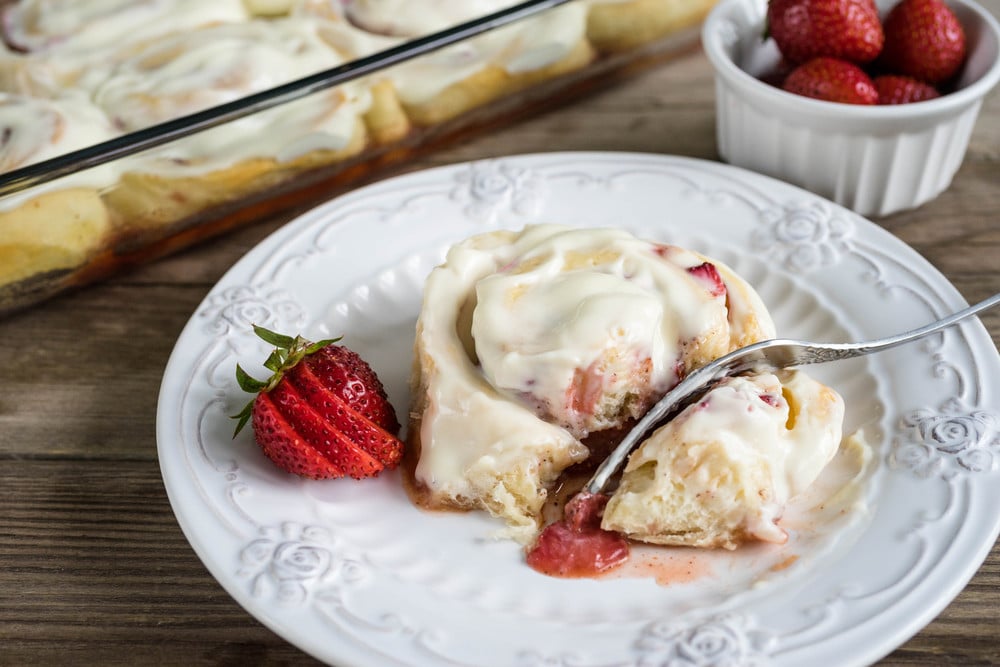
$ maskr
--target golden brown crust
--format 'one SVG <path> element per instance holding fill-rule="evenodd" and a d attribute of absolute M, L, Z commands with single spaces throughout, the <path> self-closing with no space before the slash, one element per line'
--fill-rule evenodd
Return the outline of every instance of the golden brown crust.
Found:
<path fill-rule="evenodd" d="M 228 167 L 191 175 L 166 175 L 149 172 L 128 172 L 122 175 L 117 184 L 105 193 L 104 198 L 116 221 L 125 227 L 149 227 L 164 226 L 220 204 L 265 190 L 316 167 L 337 162 L 360 153 L 367 145 L 367 131 L 359 119 L 348 145 L 337 151 L 325 150 L 313 151 L 292 160 L 282 162 L 269 157 L 247 159 Z"/>
<path fill-rule="evenodd" d="M 708 13 L 717 0 L 631 0 L 627 2 L 594 3 L 590 6 L 587 19 L 587 37 L 600 52 L 616 53 L 629 50 L 697 25 Z"/>
<path fill-rule="evenodd" d="M 75 268 L 86 263 L 90 256 L 100 250 L 111 228 L 110 216 L 97 191 L 89 188 L 70 188 L 40 194 L 10 211 L 0 212 L 0 286 L 38 274 Z"/>
<path fill-rule="evenodd" d="M 410 120 L 402 106 L 390 81 L 385 78 L 374 83 L 370 89 L 371 97 L 371 106 L 364 115 L 364 120 L 373 141 L 377 144 L 390 144 L 401 140 L 409 133 L 412 127 Z"/>

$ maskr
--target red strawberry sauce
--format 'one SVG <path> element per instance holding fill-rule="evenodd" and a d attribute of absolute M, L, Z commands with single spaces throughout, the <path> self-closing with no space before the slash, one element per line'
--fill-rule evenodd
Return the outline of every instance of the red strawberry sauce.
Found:
<path fill-rule="evenodd" d="M 551 576 L 570 578 L 591 577 L 608 571 L 624 563 L 629 557 L 629 544 L 621 534 L 601 529 L 599 522 L 609 498 L 605 495 L 581 492 L 566 505 L 564 518 L 547 526 L 527 555 L 527 564 L 538 572 Z"/>

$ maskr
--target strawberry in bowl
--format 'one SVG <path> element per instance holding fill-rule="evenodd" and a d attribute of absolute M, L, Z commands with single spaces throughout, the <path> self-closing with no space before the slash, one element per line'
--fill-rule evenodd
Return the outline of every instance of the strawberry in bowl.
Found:
<path fill-rule="evenodd" d="M 360 479 L 376 476 L 384 470 L 395 468 L 402 458 L 403 444 L 397 437 L 400 425 L 382 384 L 370 366 L 354 352 L 336 344 L 340 338 L 311 342 L 299 336 L 290 337 L 254 325 L 255 334 L 275 347 L 263 365 L 273 373 L 267 380 L 257 380 L 237 365 L 236 374 L 239 387 L 255 396 L 234 419 L 238 420 L 233 437 L 250 421 L 257 442 L 267 457 L 284 471 L 312 479 L 351 478 Z"/>
<path fill-rule="evenodd" d="M 877 9 L 872 0 L 771 0 L 768 4 L 768 29 L 770 37 L 774 39 L 785 58 L 794 63 L 802 63 L 820 56 L 827 56 L 861 64 L 873 61 L 881 52 L 884 42 L 884 33 Z"/>
<path fill-rule="evenodd" d="M 1000 80 L 1000 22 L 973 0 L 720 0 L 702 27 L 703 48 L 715 70 L 718 152 L 726 162 L 796 184 L 866 216 L 882 216 L 914 208 L 932 199 L 947 188 L 962 161 L 983 100 Z"/>
<path fill-rule="evenodd" d="M 873 0 L 769 0 L 767 7 L 767 36 L 773 40 L 785 62 L 799 65 L 785 77 L 769 74 L 760 78 L 769 81 L 778 80 L 781 87 L 789 92 L 827 101 L 851 104 L 897 104 L 935 99 L 959 71 L 967 56 L 965 30 L 952 9 L 942 0 L 901 0 L 891 8 L 883 21 Z M 892 77 L 877 87 L 871 79 L 880 75 Z M 908 77 L 905 83 L 895 77 Z"/>
<path fill-rule="evenodd" d="M 885 47 L 879 58 L 880 64 L 885 70 L 914 78 L 932 85 L 945 83 L 957 74 L 967 57 L 966 38 L 963 26 L 949 6 L 941 0 L 901 0 L 887 15 L 884 23 L 885 37 Z"/>

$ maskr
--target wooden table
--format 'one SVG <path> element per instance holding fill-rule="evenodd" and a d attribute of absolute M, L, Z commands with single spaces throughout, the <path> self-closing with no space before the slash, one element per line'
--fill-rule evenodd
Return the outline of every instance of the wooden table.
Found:
<path fill-rule="evenodd" d="M 104 283 L 55 299 L 0 322 L 0 459 L 0 664 L 163 665 L 313 664 L 313 660 L 258 623 L 224 592 L 190 549 L 168 505 L 157 462 L 154 426 L 158 388 L 165 364 L 181 328 L 215 282 L 244 253 L 298 212 L 258 223 Z M 696 51 L 587 99 L 439 152 L 406 169 L 517 153 L 558 150 L 629 150 L 716 159 L 712 74 L 705 56 Z M 971 303 L 1000 290 L 1000 90 L 995 90 L 985 103 L 963 165 L 946 193 L 922 208 L 876 221 L 927 257 Z M 1000 548 L 995 548 L 971 583 L 936 620 L 885 660 L 885 664 L 1000 664 Z M 1000 340 L 1000 311 L 983 317 L 996 343 Z M 1000 0 L 988 0 L 987 5 L 1000 17 Z"/>

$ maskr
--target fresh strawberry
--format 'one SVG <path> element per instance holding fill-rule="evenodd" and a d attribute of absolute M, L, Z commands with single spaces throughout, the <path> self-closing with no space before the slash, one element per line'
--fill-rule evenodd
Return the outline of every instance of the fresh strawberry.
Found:
<path fill-rule="evenodd" d="M 883 46 L 884 35 L 878 12 L 873 0 L 769 0 L 767 13 L 768 33 L 775 41 L 781 54 L 787 59 L 795 63 L 802 63 L 820 56 L 834 57 L 860 64 L 871 62 L 877 57 Z"/>
<path fill-rule="evenodd" d="M 394 410 L 386 399 L 380 383 L 376 386 L 380 391 L 373 396 L 367 394 L 364 407 L 385 406 L 379 413 L 391 420 L 393 427 L 387 429 L 360 412 L 357 403 L 346 401 L 330 388 L 330 378 L 337 376 L 324 374 L 325 363 L 318 371 L 307 359 L 286 376 L 301 396 L 324 420 L 335 425 L 340 432 L 362 448 L 382 461 L 397 463 L 400 455 L 399 441 L 395 436 L 399 429 Z M 320 377 L 328 378 L 325 383 Z"/>
<path fill-rule="evenodd" d="M 827 57 L 819 57 L 802 64 L 790 73 L 783 86 L 786 91 L 826 101 L 865 105 L 875 105 L 878 101 L 878 93 L 872 81 L 866 73 L 857 66 L 846 61 Z"/>
<path fill-rule="evenodd" d="M 873 79 L 879 98 L 878 103 L 883 105 L 911 103 L 933 99 L 940 97 L 939 91 L 932 86 L 917 80 L 911 77 L 894 75 L 882 75 Z"/>
<path fill-rule="evenodd" d="M 317 376 L 326 379 L 325 384 L 344 402 L 382 428 L 394 434 L 399 431 L 400 426 L 392 406 L 386 399 L 383 387 L 371 367 L 354 352 L 343 346 L 327 346 L 317 353 L 306 358 L 305 363 Z"/>
<path fill-rule="evenodd" d="M 884 22 L 885 44 L 879 63 L 886 71 L 912 77 L 930 84 L 938 84 L 946 81 L 955 75 L 965 60 L 966 52 L 966 37 L 961 24 L 948 6 L 941 0 L 902 0 L 891 9 Z"/>
<path fill-rule="evenodd" d="M 324 479 L 348 476 L 358 479 L 375 476 L 383 470 L 396 467 L 402 458 L 403 444 L 397 437 L 399 423 L 382 385 L 372 369 L 353 351 L 335 344 L 339 338 L 312 343 L 299 336 L 291 338 L 254 325 L 256 335 L 276 347 L 263 365 L 274 374 L 266 381 L 255 380 L 237 364 L 236 375 L 240 388 L 257 396 L 234 418 L 239 420 L 234 435 L 238 434 L 248 421 L 252 421 L 255 438 L 267 457 L 285 471 L 314 479 Z"/>
<path fill-rule="evenodd" d="M 726 294 L 727 289 L 715 265 L 709 262 L 687 268 L 687 272 L 704 284 L 712 296 L 721 296 Z"/>

